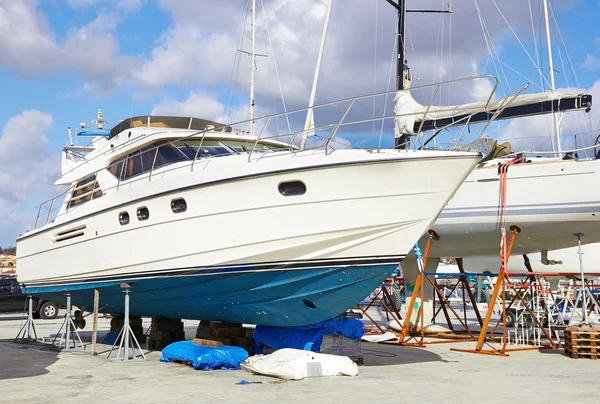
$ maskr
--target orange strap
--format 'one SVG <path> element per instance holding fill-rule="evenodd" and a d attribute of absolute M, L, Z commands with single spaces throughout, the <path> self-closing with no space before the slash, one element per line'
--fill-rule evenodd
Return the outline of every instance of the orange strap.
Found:
<path fill-rule="evenodd" d="M 499 224 L 504 231 L 501 234 L 500 250 L 501 266 L 501 270 L 505 270 L 506 262 L 505 263 L 506 251 L 506 218 L 507 196 L 507 175 L 509 166 L 517 163 L 521 161 L 523 157 L 518 157 L 512 159 L 506 163 L 501 165 L 499 171 L 499 211 Z"/>

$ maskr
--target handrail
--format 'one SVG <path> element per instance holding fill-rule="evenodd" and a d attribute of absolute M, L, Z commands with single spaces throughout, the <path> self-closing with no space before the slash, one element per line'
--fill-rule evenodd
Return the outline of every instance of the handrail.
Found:
<path fill-rule="evenodd" d="M 123 178 L 127 165 L 127 159 L 112 162 L 108 165 L 86 175 L 93 175 L 122 163 L 121 170 L 116 176 L 114 185 L 109 184 L 102 187 L 103 195 L 115 189 L 119 190 L 125 180 L 129 186 L 142 180 L 151 181 L 156 172 L 160 167 L 162 174 L 181 169 L 187 168 L 193 171 L 197 160 L 204 158 L 200 154 L 207 135 L 220 135 L 219 129 L 230 127 L 234 130 L 252 121 L 248 119 L 235 124 L 222 125 L 217 127 L 189 132 L 183 137 L 167 141 L 147 149 L 143 153 L 150 153 L 154 149 L 154 157 L 150 170 L 133 177 Z M 474 77 L 457 79 L 447 82 L 414 87 L 410 91 L 431 88 L 435 89 L 433 96 L 424 114 L 420 112 L 398 114 L 394 112 L 385 116 L 376 118 L 347 120 L 350 113 L 360 100 L 396 94 L 398 91 L 389 91 L 328 102 L 311 108 L 316 111 L 321 108 L 348 103 L 341 116 L 335 123 L 328 123 L 320 127 L 308 129 L 313 133 L 325 130 L 330 132 L 322 144 L 314 147 L 312 149 L 324 149 L 326 154 L 330 154 L 333 140 L 341 128 L 364 123 L 390 120 L 398 117 L 416 115 L 423 116 L 427 115 L 441 86 L 471 80 L 492 79 L 495 83 L 485 105 L 476 112 L 483 111 L 490 106 L 494 92 L 498 86 L 498 79 L 490 75 L 480 75 Z M 307 131 L 305 130 L 289 133 L 280 133 L 265 137 L 270 123 L 276 118 L 306 111 L 310 108 L 306 107 L 291 111 L 273 114 L 260 118 L 255 118 L 254 123 L 263 120 L 264 124 L 257 136 L 248 137 L 247 140 L 254 143 L 251 150 L 246 151 L 248 155 L 247 162 L 258 161 L 273 155 L 271 150 L 258 152 L 258 143 L 262 140 L 290 139 L 289 141 L 277 140 L 282 144 L 287 144 L 289 152 L 294 154 L 301 151 L 292 144 L 298 135 Z M 159 148 L 168 145 L 176 148 L 173 143 L 193 139 L 200 139 L 200 144 L 192 160 L 177 161 L 157 168 Z M 145 139 L 149 143 L 153 138 L 158 138 L 171 130 L 160 130 L 147 134 L 145 133 L 107 150 L 92 158 L 88 162 L 100 157 L 105 157 L 108 153 L 113 154 Z M 35 226 L 37 228 L 43 205 L 50 203 L 46 223 L 50 221 L 50 213 L 54 211 L 54 200 L 63 197 L 74 189 L 75 184 L 61 194 L 42 203 L 38 210 Z M 466 117 L 442 128 L 442 129 L 469 121 L 471 117 Z M 514 97 L 509 100 L 504 100 L 503 105 L 513 101 Z M 226 146 L 228 140 L 221 140 Z M 442 107 L 436 111 L 445 111 Z M 485 129 L 489 125 L 490 121 L 485 125 Z M 447 109 L 455 110 L 454 106 Z M 242 140 L 245 136 L 238 135 Z M 258 158 L 252 158 L 258 153 Z M 131 154 L 133 149 L 126 153 Z M 479 135 L 484 134 L 482 130 Z M 62 204 L 57 208 L 61 209 Z M 209 157 L 206 161 L 211 161 Z M 58 216 L 64 214 L 66 210 Z M 231 152 L 236 154 L 240 152 Z"/>

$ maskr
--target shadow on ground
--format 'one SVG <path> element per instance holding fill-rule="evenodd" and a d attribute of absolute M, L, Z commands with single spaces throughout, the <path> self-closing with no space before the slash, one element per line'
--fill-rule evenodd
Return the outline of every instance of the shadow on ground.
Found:
<path fill-rule="evenodd" d="M 10 316 L 2 316 L 0 317 L 0 321 L 15 321 L 21 320 L 25 321 L 27 318 L 27 316 L 23 315 L 14 315 Z"/>
<path fill-rule="evenodd" d="M 58 353 L 54 351 L 49 350 L 47 346 L 37 343 L 25 344 L 10 342 L 0 342 L 0 356 L 2 359 L 0 369 L 0 380 L 32 377 L 42 375 L 49 373 L 48 367 L 58 360 Z"/>
<path fill-rule="evenodd" d="M 380 366 L 399 365 L 420 363 L 429 362 L 442 362 L 446 361 L 442 357 L 426 348 L 422 348 L 408 347 L 391 344 L 368 343 L 362 342 L 362 352 L 364 360 L 364 366 Z"/>

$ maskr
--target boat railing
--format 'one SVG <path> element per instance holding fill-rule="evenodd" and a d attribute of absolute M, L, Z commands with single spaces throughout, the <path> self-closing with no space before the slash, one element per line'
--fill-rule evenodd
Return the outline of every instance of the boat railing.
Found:
<path fill-rule="evenodd" d="M 591 157 L 595 159 L 600 151 L 600 144 L 596 143 L 588 146 L 577 147 L 568 149 L 564 149 L 560 151 L 561 156 L 557 156 L 558 152 L 555 150 L 536 150 L 536 145 L 545 140 L 551 140 L 547 137 L 535 136 L 521 136 L 517 138 L 507 138 L 502 140 L 510 142 L 516 141 L 520 146 L 510 153 L 507 157 L 514 157 L 522 155 L 552 157 L 562 157 L 568 155 L 581 159 L 582 157 L 576 157 L 574 156 L 583 153 L 588 156 L 591 151 Z M 586 135 L 594 136 L 598 136 L 598 131 L 590 131 L 586 132 L 580 132 L 575 135 L 561 135 L 562 139 L 570 138 L 579 136 L 582 137 Z M 530 142 L 532 146 L 528 148 L 523 146 L 528 142 Z M 599 138 L 595 141 L 598 142 Z"/>
<path fill-rule="evenodd" d="M 462 82 L 478 80 L 490 80 L 494 83 L 485 103 L 479 108 L 469 110 L 469 115 L 437 129 L 434 135 L 453 126 L 468 124 L 471 116 L 482 112 L 490 112 L 488 120 L 477 128 L 471 130 L 468 135 L 479 138 L 495 118 L 526 86 L 519 89 L 514 93 L 514 97 L 506 100 L 502 106 L 494 105 L 494 112 L 489 111 L 498 83 L 497 77 L 488 75 L 482 75 L 442 83 L 413 87 L 410 91 L 432 90 L 429 102 L 424 112 L 410 112 L 399 114 L 393 112 L 377 117 L 360 117 L 360 105 L 363 101 L 371 104 L 379 97 L 384 100 L 388 97 L 397 95 L 397 91 L 391 91 L 330 102 L 313 107 L 314 112 L 321 111 L 318 116 L 325 116 L 332 111 L 340 115 L 339 119 L 314 128 L 280 132 L 269 129 L 269 125 L 280 118 L 296 118 L 295 122 L 304 121 L 304 115 L 310 108 L 305 108 L 255 119 L 258 135 L 246 137 L 252 147 L 242 152 L 234 151 L 228 154 L 248 154 L 247 162 L 258 161 L 273 155 L 272 150 L 259 149 L 259 145 L 278 144 L 279 150 L 286 149 L 294 155 L 300 152 L 323 152 L 330 155 L 342 144 L 347 147 L 347 143 L 341 141 L 337 142 L 335 137 L 340 133 L 362 133 L 357 129 L 352 129 L 363 125 L 381 123 L 383 132 L 383 123 L 400 117 L 415 116 L 424 120 L 443 86 Z M 142 174 L 127 178 L 123 175 L 126 164 L 123 160 L 117 160 L 87 175 L 96 175 L 96 183 L 99 173 L 108 170 L 115 174 L 120 163 L 120 172 L 115 175 L 116 179 L 114 183 L 102 184 L 102 194 L 122 188 L 126 183 L 128 187 L 135 183 L 152 181 L 159 167 L 161 176 L 171 171 L 185 169 L 194 171 L 201 162 L 204 169 L 214 159 L 200 155 L 208 135 L 217 133 L 227 127 L 231 127 L 233 131 L 247 132 L 242 129 L 252 121 L 246 120 L 235 124 L 229 124 L 195 131 L 184 137 L 165 141 L 165 136 L 170 130 L 157 131 L 130 139 L 126 142 L 127 146 L 138 143 L 161 139 L 161 143 L 154 147 L 144 149 L 143 153 L 153 153 L 150 169 Z M 184 164 L 158 164 L 159 148 L 164 147 L 177 147 L 175 143 L 193 139 L 200 142 L 193 158 Z M 59 212 L 52 220 L 72 209 L 66 199 L 75 190 L 73 185 L 61 194 L 42 203 L 39 208 L 35 223 L 35 228 L 50 222 L 54 213 Z M 302 150 L 295 145 L 299 136 L 315 136 L 323 142 Z M 422 133 L 417 133 L 413 148 L 423 148 L 427 141 Z M 125 146 L 121 145 L 106 151 L 112 155 L 118 154 Z M 449 106 L 447 110 L 443 107 L 436 107 L 436 112 L 456 110 L 454 106 Z M 459 137 L 464 139 L 464 128 Z M 137 149 L 130 154 L 141 152 Z M 374 150 L 381 150 L 379 145 Z M 90 200 L 94 198 L 93 191 Z M 63 202 L 57 202 L 61 197 Z M 106 153 L 100 155 L 106 157 Z"/>

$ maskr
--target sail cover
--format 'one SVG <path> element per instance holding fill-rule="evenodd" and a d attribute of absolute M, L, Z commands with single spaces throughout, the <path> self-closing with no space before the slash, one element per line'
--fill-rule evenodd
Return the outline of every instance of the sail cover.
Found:
<path fill-rule="evenodd" d="M 496 112 L 500 111 L 496 119 L 504 119 L 545 114 L 562 111 L 579 110 L 584 109 L 589 112 L 592 102 L 592 95 L 581 93 L 568 94 L 556 92 L 546 92 L 533 94 L 509 95 L 499 99 L 488 102 L 484 101 L 452 106 L 425 106 L 417 102 L 412 96 L 409 90 L 398 91 L 395 100 L 395 136 L 399 137 L 403 135 L 414 135 L 421 131 L 443 128 L 453 124 L 467 124 L 485 121 L 489 120 Z"/>

